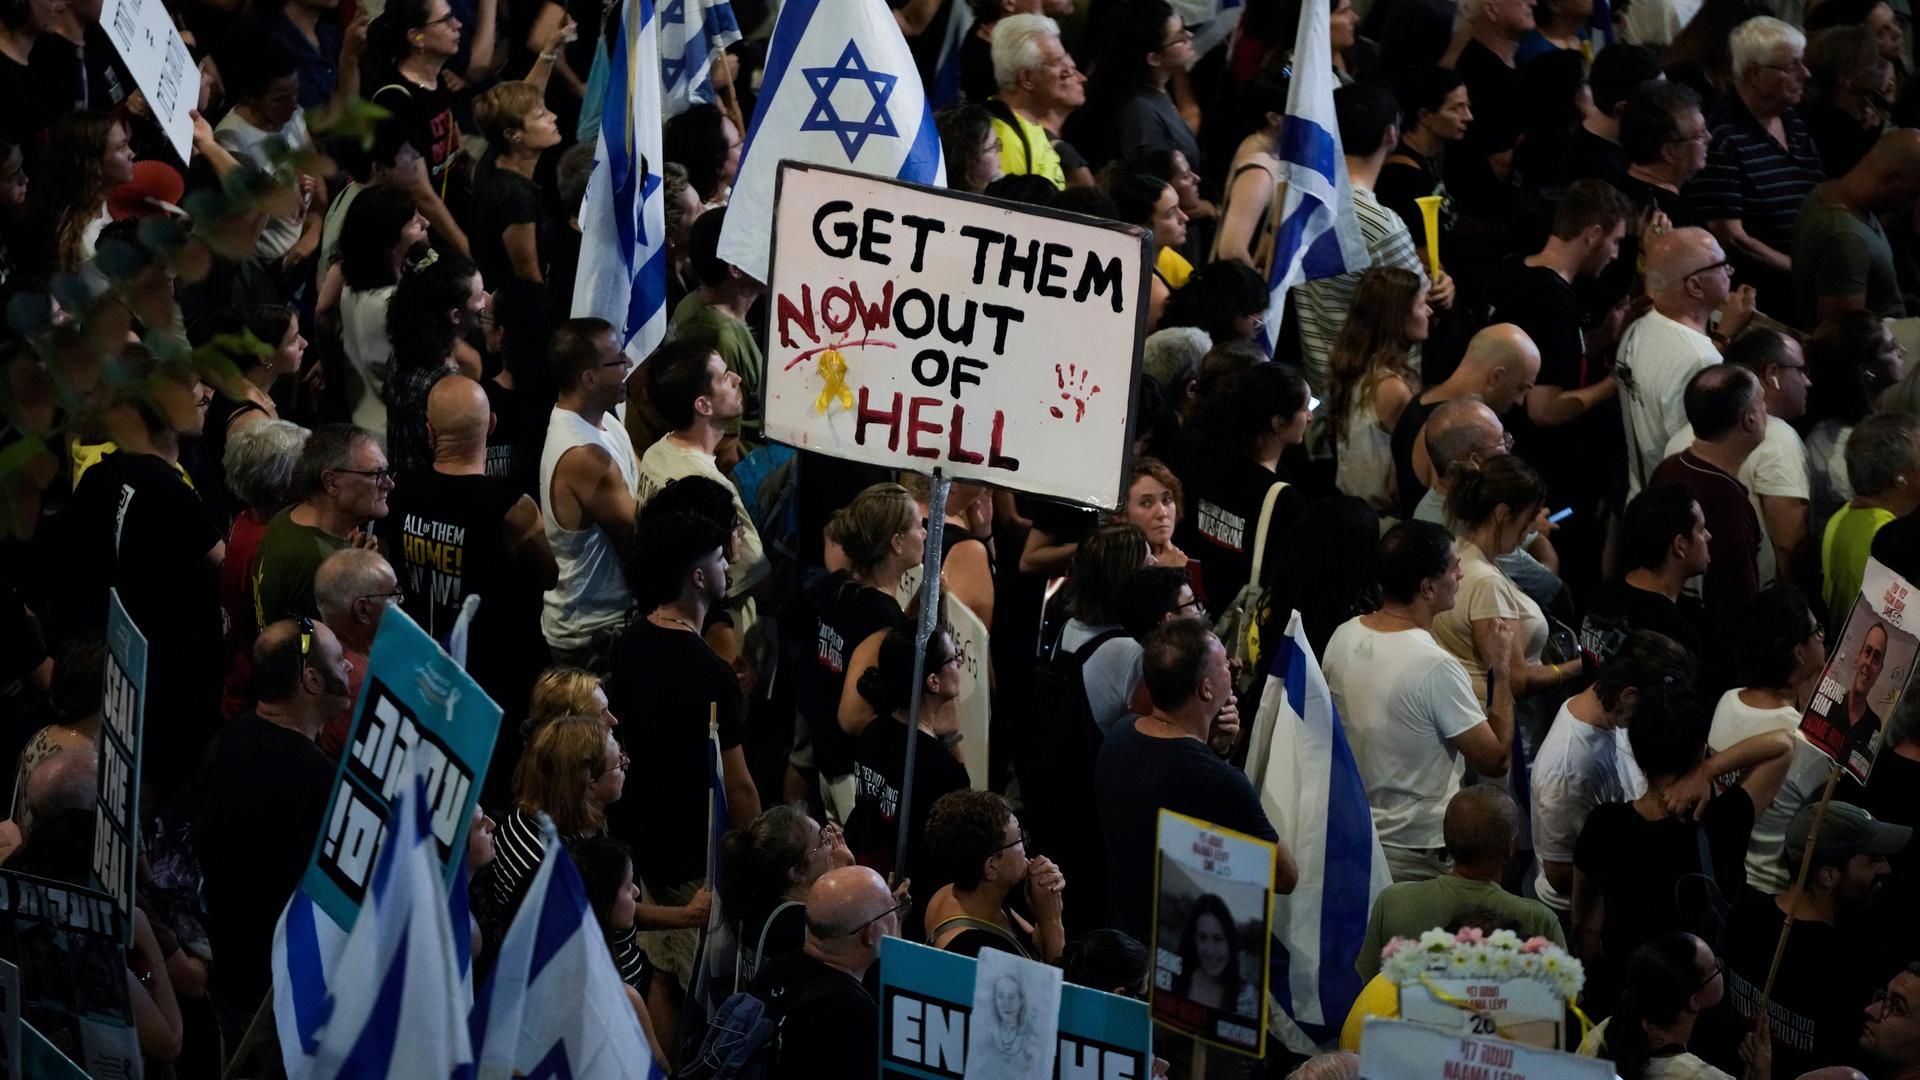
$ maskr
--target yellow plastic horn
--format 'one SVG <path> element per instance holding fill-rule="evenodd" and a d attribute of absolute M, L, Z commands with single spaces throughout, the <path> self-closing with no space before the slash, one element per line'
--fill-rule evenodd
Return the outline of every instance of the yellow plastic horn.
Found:
<path fill-rule="evenodd" d="M 1443 196 L 1436 195 L 1420 196 L 1415 199 L 1422 216 L 1430 272 L 1436 278 L 1443 273 L 1439 253 L 1439 212 Z"/>

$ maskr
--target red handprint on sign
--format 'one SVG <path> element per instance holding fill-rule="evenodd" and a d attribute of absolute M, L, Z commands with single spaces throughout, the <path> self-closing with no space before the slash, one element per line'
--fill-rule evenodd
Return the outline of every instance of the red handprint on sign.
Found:
<path fill-rule="evenodd" d="M 1091 369 L 1078 369 L 1076 365 L 1068 364 L 1063 372 L 1061 364 L 1055 364 L 1056 380 L 1061 400 L 1072 402 L 1075 412 L 1074 420 L 1077 424 L 1082 420 L 1091 397 L 1100 392 L 1101 387 L 1097 384 L 1089 387 Z M 1062 407 L 1053 406 L 1048 409 L 1054 418 L 1064 418 Z"/>

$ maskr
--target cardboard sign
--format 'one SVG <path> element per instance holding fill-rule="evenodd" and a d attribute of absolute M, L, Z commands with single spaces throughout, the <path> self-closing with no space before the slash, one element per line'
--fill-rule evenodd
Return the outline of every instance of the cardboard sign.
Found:
<path fill-rule="evenodd" d="M 44 1036 L 52 1048 L 82 1067 L 91 1077 L 138 1078 L 144 1074 L 128 993 L 125 933 L 113 899 L 102 893 L 0 870 L 0 956 L 19 966 L 22 1019 Z"/>
<path fill-rule="evenodd" d="M 783 162 L 778 178 L 771 268 L 764 432 L 771 439 L 841 458 L 923 473 L 937 466 L 950 476 L 1112 510 L 1121 505 L 1150 283 L 1150 244 L 1137 228 L 796 162 Z"/>
<path fill-rule="evenodd" d="M 889 937 L 882 942 L 880 958 L 880 1074 L 883 1080 L 961 1080 L 967 1073 L 970 1021 L 974 1009 L 977 960 Z M 1148 1009 L 1144 1002 L 1069 984 L 1060 989 L 1054 1061 L 1050 1075 L 1058 1080 L 1088 1077 L 1100 1080 L 1150 1080 L 1152 1060 Z"/>
<path fill-rule="evenodd" d="M 152 113 L 183 164 L 191 161 L 192 120 L 189 114 L 198 104 L 201 75 L 162 0 L 104 0 L 98 22 L 113 44 L 134 81 L 147 100 Z"/>
<path fill-rule="evenodd" d="M 1400 1018 L 1475 1036 L 1493 1036 L 1546 1049 L 1559 1049 L 1565 1045 L 1563 1026 L 1566 1006 L 1551 984 L 1534 977 L 1503 980 L 1456 978 L 1428 975 L 1425 984 L 1416 982 L 1398 986 Z"/>
<path fill-rule="evenodd" d="M 488 765 L 503 710 L 399 608 L 388 609 L 375 636 L 350 735 L 320 835 L 301 886 L 341 928 L 351 929 L 369 886 L 377 849 L 397 793 L 414 776 L 413 754 L 423 755 L 430 803 L 426 810 L 448 881 L 458 870 L 479 789 L 476 781 Z"/>
<path fill-rule="evenodd" d="M 1159 816 L 1153 942 L 1155 960 L 1152 997 L 1153 1019 L 1208 1043 L 1241 1054 L 1264 1057 L 1269 953 L 1266 947 L 1271 932 L 1272 882 L 1277 854 L 1276 844 L 1162 809 Z"/>
<path fill-rule="evenodd" d="M 1893 716 L 1911 673 L 1920 641 L 1904 626 L 1908 602 L 1917 600 L 1912 585 L 1876 560 L 1868 559 L 1860 592 L 1837 640 L 1830 645 L 1830 657 L 1799 728 L 1806 739 L 1864 786 L 1884 734 L 1884 720 Z"/>
<path fill-rule="evenodd" d="M 92 870 L 97 885 L 113 898 L 127 936 L 123 943 L 131 947 L 139 828 L 137 818 L 148 643 L 123 607 L 116 589 L 110 589 L 106 632 L 108 655 L 105 669 Z"/>
<path fill-rule="evenodd" d="M 1371 1018 L 1366 1021 L 1360 1047 L 1360 1074 L 1363 1080 L 1614 1080 L 1612 1062 L 1532 1047 L 1493 1038 L 1471 1036 L 1401 1020 Z"/>

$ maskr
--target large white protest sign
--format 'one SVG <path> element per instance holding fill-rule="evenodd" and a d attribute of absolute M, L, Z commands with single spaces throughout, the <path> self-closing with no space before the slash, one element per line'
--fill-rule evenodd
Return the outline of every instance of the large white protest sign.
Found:
<path fill-rule="evenodd" d="M 1114 510 L 1122 500 L 1150 274 L 1149 244 L 1136 228 L 802 163 L 786 162 L 779 175 L 771 272 L 764 431 L 772 439 L 837 457 L 923 473 L 937 466 L 948 476 Z"/>
<path fill-rule="evenodd" d="M 200 73 L 162 0 L 104 0 L 98 20 L 148 103 L 152 113 L 183 163 L 189 163 L 193 128 L 190 112 L 198 105 Z"/>
<path fill-rule="evenodd" d="M 1612 1062 L 1531 1047 L 1501 1039 L 1471 1036 L 1405 1021 L 1371 1017 L 1364 1026 L 1360 1048 L 1360 1074 L 1363 1080 L 1614 1080 Z"/>

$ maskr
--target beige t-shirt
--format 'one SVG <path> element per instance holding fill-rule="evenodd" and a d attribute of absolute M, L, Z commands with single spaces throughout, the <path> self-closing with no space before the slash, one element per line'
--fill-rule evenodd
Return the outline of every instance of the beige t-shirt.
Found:
<path fill-rule="evenodd" d="M 1516 621 L 1516 635 L 1528 663 L 1540 663 L 1550 630 L 1542 610 L 1474 544 L 1462 539 L 1457 546 L 1463 575 L 1453 607 L 1434 618 L 1432 636 L 1464 665 L 1478 692 L 1485 693 L 1486 667 L 1476 651 L 1472 623 L 1477 620 L 1498 618 Z"/>

